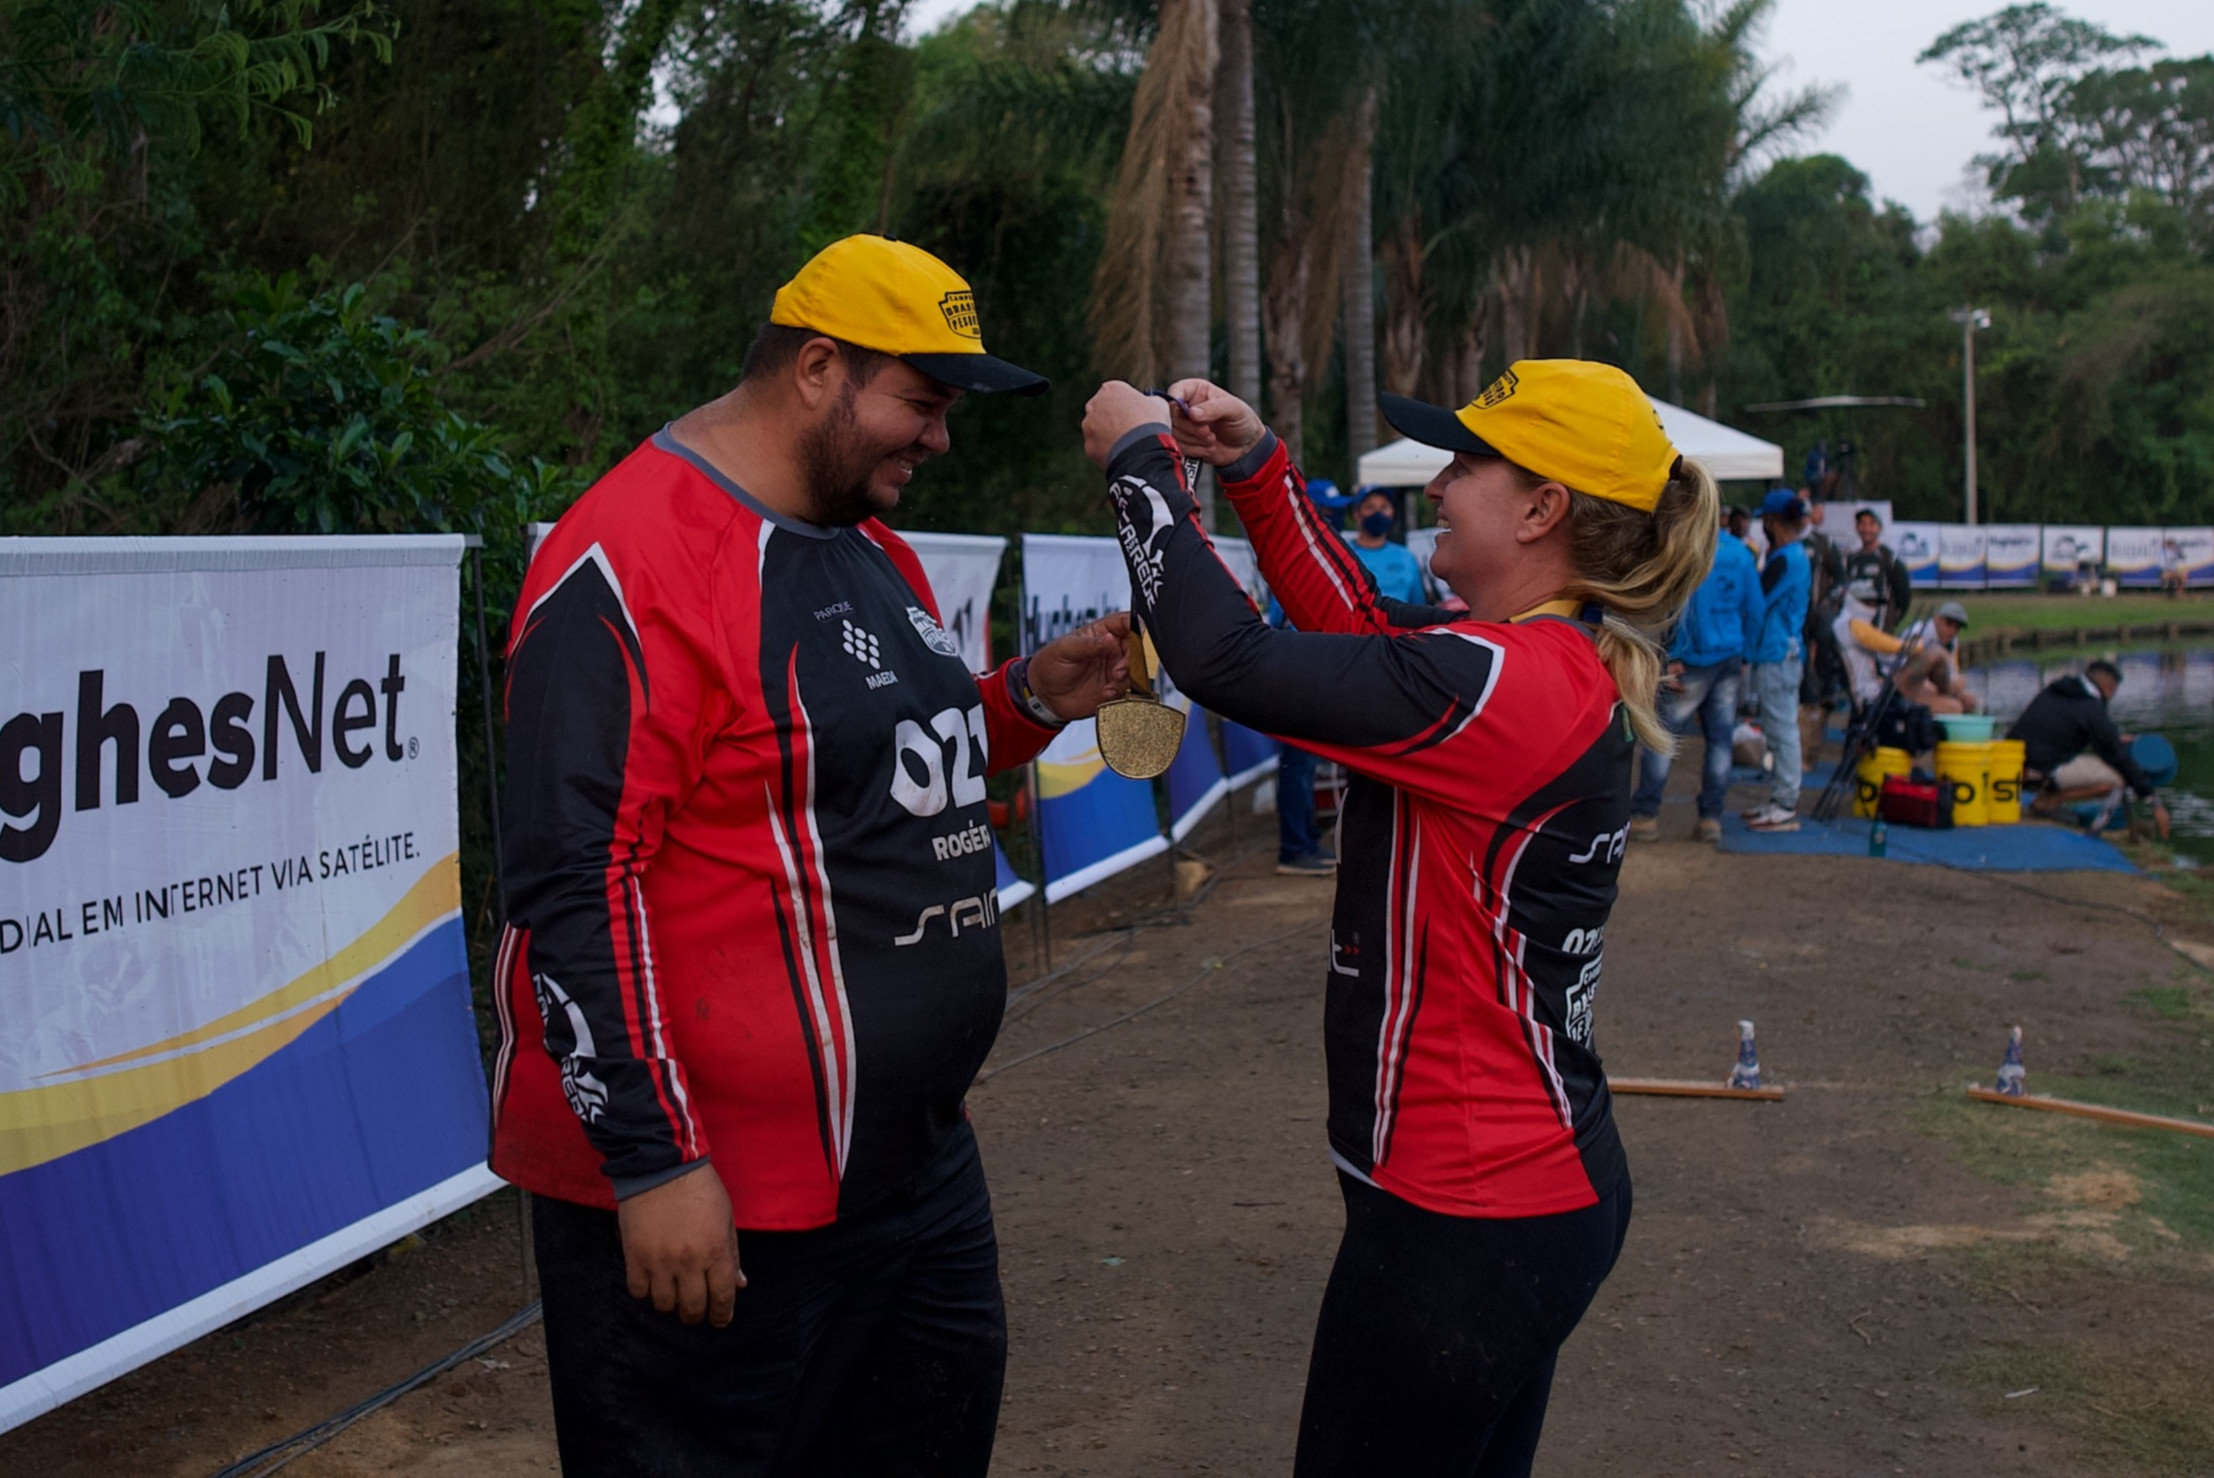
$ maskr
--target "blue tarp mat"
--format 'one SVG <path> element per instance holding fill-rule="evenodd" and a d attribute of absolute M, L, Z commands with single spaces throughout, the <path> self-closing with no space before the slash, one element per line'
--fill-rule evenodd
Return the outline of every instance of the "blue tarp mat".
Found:
<path fill-rule="evenodd" d="M 2113 845 L 2081 832 L 2040 822 L 2008 826 L 1930 830 L 1894 825 L 1888 828 L 1887 860 L 1924 865 L 1942 865 L 1971 870 L 2016 872 L 2082 870 L 2137 871 Z M 1720 851 L 1749 854 L 1867 856 L 1868 821 L 1845 818 L 1825 823 L 1805 817 L 1796 833 L 1754 833 L 1736 814 L 1724 816 Z"/>
<path fill-rule="evenodd" d="M 1835 766 L 1833 762 L 1825 761 L 1802 769 L 1801 790 L 1818 794 L 1827 785 Z M 1729 783 L 1733 786 L 1755 786 L 1766 787 L 1770 781 L 1770 773 L 1764 768 L 1740 765 L 1733 765 Z"/>

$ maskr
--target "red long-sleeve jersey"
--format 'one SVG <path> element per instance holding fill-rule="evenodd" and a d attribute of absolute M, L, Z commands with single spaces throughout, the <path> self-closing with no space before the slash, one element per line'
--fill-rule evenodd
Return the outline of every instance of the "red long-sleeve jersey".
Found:
<path fill-rule="evenodd" d="M 919 560 L 881 523 L 827 529 L 776 515 L 662 431 L 599 481 L 555 526 L 537 553 L 521 595 L 510 642 L 503 859 L 510 922 L 500 949 L 493 1169 L 529 1191 L 604 1207 L 711 1154 L 742 1229 L 806 1229 L 855 1213 L 912 1183 L 960 1121 L 963 1096 L 995 1037 L 1006 994 L 984 776 L 1030 759 L 1052 735 L 1013 698 L 1008 673 L 970 674 L 944 629 Z"/>
<path fill-rule="evenodd" d="M 1339 1166 L 1414 1204 L 1452 1215 L 1522 1218 L 1584 1208 L 1615 1186 L 1624 1164 L 1591 1023 L 1605 932 L 1627 836 L 1633 740 L 1614 685 L 1585 623 L 1556 616 L 1493 624 L 1383 598 L 1345 542 L 1316 519 L 1301 478 L 1273 437 L 1222 481 L 1295 632 L 1270 630 L 1205 538 L 1172 441 L 1161 432 L 1126 438 L 1107 468 L 1135 600 L 1177 686 L 1211 710 L 1345 764 L 1353 776 L 1343 809 L 1326 997 L 1330 1145 Z"/>

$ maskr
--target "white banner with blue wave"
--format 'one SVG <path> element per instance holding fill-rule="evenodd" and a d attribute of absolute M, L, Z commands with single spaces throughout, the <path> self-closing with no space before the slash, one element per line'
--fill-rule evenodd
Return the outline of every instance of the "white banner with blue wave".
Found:
<path fill-rule="evenodd" d="M 483 1164 L 488 1118 L 460 914 L 455 713 L 460 537 L 0 540 L 0 1160 L 0 1430 L 14 1425 L 373 1251 L 498 1186 Z"/>

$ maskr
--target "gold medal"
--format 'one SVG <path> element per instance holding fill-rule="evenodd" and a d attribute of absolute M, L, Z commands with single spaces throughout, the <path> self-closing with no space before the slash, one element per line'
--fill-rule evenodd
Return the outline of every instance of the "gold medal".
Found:
<path fill-rule="evenodd" d="M 1145 639 L 1134 621 L 1126 642 L 1130 682 L 1129 695 L 1102 704 L 1096 716 L 1099 750 L 1106 764 L 1118 774 L 1133 779 L 1151 779 L 1167 771 L 1181 744 L 1187 715 L 1162 703 L 1154 693 L 1148 675 Z"/>

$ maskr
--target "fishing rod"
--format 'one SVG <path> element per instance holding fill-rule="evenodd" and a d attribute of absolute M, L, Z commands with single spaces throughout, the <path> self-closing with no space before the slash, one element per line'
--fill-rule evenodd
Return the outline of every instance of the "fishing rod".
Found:
<path fill-rule="evenodd" d="M 1826 821 L 1834 819 L 1842 802 L 1846 787 L 1855 783 L 1858 762 L 1866 755 L 1895 699 L 1902 698 L 1895 680 L 1913 653 L 1912 646 L 1903 644 L 1888 672 L 1875 660 L 1881 686 L 1878 696 L 1861 720 L 1848 726 L 1847 736 L 1837 768 L 1827 783 L 1812 812 L 1813 819 Z M 1911 604 L 1902 616 L 1901 631 L 1914 631 L 1914 608 Z"/>

